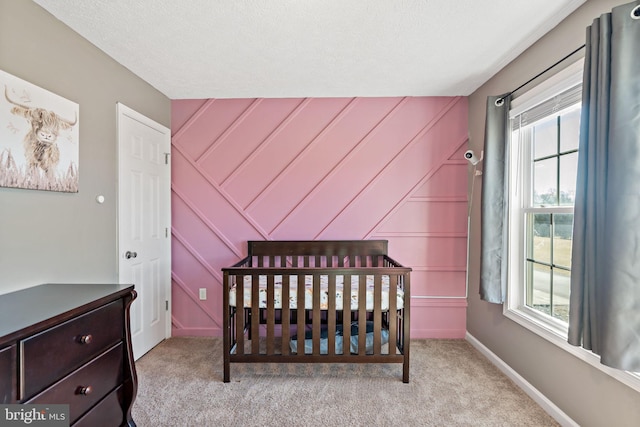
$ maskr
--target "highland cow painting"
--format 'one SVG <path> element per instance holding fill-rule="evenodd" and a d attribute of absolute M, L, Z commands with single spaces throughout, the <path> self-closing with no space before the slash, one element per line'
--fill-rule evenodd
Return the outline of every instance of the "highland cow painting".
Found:
<path fill-rule="evenodd" d="M 0 70 L 0 157 L 0 186 L 29 189 L 68 192 L 78 192 L 79 142 L 79 106 L 75 103 Z"/>

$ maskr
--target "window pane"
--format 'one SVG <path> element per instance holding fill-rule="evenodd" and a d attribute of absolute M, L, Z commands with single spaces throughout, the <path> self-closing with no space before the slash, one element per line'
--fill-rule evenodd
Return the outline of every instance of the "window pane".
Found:
<path fill-rule="evenodd" d="M 560 134 L 560 151 L 564 152 L 578 149 L 579 141 L 579 135 L 580 117 L 581 109 L 578 108 L 561 115 Z"/>
<path fill-rule="evenodd" d="M 537 161 L 534 164 L 534 169 L 533 206 L 554 206 L 558 204 L 557 199 L 557 156 L 549 159 Z"/>
<path fill-rule="evenodd" d="M 554 224 L 553 259 L 553 264 L 561 267 L 571 268 L 572 233 L 573 229 L 573 214 L 554 214 L 553 219 Z"/>
<path fill-rule="evenodd" d="M 530 273 L 528 276 L 532 279 L 527 283 L 527 305 L 546 314 L 551 315 L 551 297 L 551 270 L 549 267 L 538 264 L 527 262 Z"/>
<path fill-rule="evenodd" d="M 536 159 L 552 155 L 557 154 L 558 150 L 557 139 L 558 141 L 557 118 L 555 116 L 537 122 L 533 127 L 533 136 L 534 158 Z"/>
<path fill-rule="evenodd" d="M 567 206 L 573 206 L 575 203 L 575 195 L 577 171 L 578 153 L 574 151 L 574 153 L 567 154 L 560 156 L 560 205 Z"/>
<path fill-rule="evenodd" d="M 553 305 L 552 316 L 562 320 L 568 322 L 569 301 L 570 287 L 570 272 L 559 269 L 553 269 Z"/>
<path fill-rule="evenodd" d="M 529 249 L 527 256 L 535 261 L 550 264 L 551 260 L 551 214 L 529 214 L 528 222 L 533 229 L 533 233 L 529 233 L 532 237 L 532 241 L 527 245 Z"/>
<path fill-rule="evenodd" d="M 560 325 L 568 322 L 570 298 L 572 240 L 581 114 L 580 93 L 581 85 L 567 82 L 567 91 L 532 107 L 512 118 L 512 131 L 509 184 L 510 194 L 509 206 L 511 210 L 509 230 L 509 241 L 513 248 L 524 249 L 524 256 L 514 252 L 509 257 L 509 292 L 513 292 L 509 300 L 509 311 L 515 311 L 531 321 L 561 333 L 563 329 Z"/>

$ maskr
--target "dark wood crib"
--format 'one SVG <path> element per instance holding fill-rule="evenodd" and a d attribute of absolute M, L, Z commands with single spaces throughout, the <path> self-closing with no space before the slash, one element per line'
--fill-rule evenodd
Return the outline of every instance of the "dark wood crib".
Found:
<path fill-rule="evenodd" d="M 410 305 L 410 268 L 404 267 L 387 255 L 388 244 L 387 240 L 335 241 L 248 241 L 248 257 L 230 267 L 223 268 L 224 364 L 223 382 L 230 382 L 230 363 L 403 363 L 402 382 L 409 383 Z"/>

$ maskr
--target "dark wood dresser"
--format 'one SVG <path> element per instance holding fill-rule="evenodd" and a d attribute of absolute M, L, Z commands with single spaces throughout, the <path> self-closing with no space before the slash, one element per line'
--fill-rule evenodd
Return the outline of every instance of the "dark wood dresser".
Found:
<path fill-rule="evenodd" d="M 131 410 L 137 391 L 137 381 L 130 336 L 130 306 L 136 296 L 133 285 L 105 284 L 45 284 L 0 296 L 0 403 L 69 404 L 70 424 L 74 426 L 136 426 L 131 416 Z"/>

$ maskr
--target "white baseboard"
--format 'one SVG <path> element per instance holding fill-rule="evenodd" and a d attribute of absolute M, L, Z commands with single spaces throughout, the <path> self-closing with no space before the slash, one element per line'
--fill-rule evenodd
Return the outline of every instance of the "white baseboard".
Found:
<path fill-rule="evenodd" d="M 502 372 L 508 377 L 562 426 L 571 427 L 579 427 L 579 425 L 544 395 L 526 380 L 495 354 L 473 336 L 467 332 L 466 335 L 466 340 L 479 351 Z"/>

